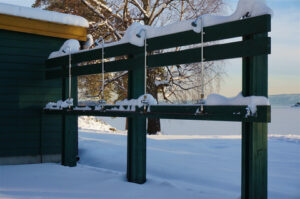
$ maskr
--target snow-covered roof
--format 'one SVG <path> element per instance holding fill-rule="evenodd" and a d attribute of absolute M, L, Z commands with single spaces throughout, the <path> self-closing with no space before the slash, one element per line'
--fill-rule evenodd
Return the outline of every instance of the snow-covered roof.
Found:
<path fill-rule="evenodd" d="M 37 8 L 32 8 L 13 5 L 2 3 L 0 3 L 0 14 L 3 14 L 15 16 L 32 19 L 56 23 L 70 25 L 76 26 L 85 27 L 85 28 L 89 26 L 88 22 L 85 18 L 78 16 L 50 11 L 44 10 Z"/>

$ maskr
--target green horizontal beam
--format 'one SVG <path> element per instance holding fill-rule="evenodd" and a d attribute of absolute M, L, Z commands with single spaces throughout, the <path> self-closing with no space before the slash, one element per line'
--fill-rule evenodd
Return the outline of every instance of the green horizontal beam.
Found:
<path fill-rule="evenodd" d="M 204 111 L 200 113 L 196 111 L 201 109 L 199 105 L 153 105 L 149 107 L 145 107 L 140 108 L 136 107 L 135 111 L 125 110 L 118 110 L 119 106 L 110 105 L 108 106 L 104 106 L 104 109 L 101 111 L 94 110 L 94 107 L 91 106 L 92 110 L 72 110 L 67 109 L 61 110 L 53 110 L 45 109 L 44 112 L 48 114 L 68 114 L 82 116 L 93 116 L 116 117 L 132 117 L 137 115 L 141 115 L 150 118 L 172 119 L 193 120 L 210 120 L 219 121 L 252 122 L 271 122 L 270 111 L 270 106 L 257 106 L 257 111 L 255 115 L 250 116 L 246 117 L 247 111 L 247 106 L 204 106 Z M 124 107 L 127 109 L 127 106 Z M 115 108 L 115 110 L 111 109 Z"/>
<path fill-rule="evenodd" d="M 216 41 L 219 40 L 226 39 L 253 34 L 267 32 L 271 31 L 271 24 L 270 26 L 271 16 L 269 15 L 263 15 L 261 16 L 234 21 L 216 25 L 204 27 L 205 34 L 204 38 L 204 42 Z M 152 38 L 147 40 L 148 46 L 148 50 L 151 51 L 189 45 L 199 43 L 201 43 L 201 38 L 200 34 L 191 30 L 189 31 L 181 32 L 163 36 Z M 139 47 L 132 45 L 128 43 L 107 47 L 106 46 L 104 57 L 107 58 L 126 55 L 130 55 L 138 53 L 143 51 L 143 47 Z M 91 50 L 80 52 L 72 54 L 72 64 L 100 59 L 102 55 L 102 48 L 96 48 Z M 46 67 L 51 68 L 69 64 L 68 63 L 68 56 L 56 57 L 58 58 L 48 59 L 46 62 Z"/>
<path fill-rule="evenodd" d="M 271 53 L 271 39 L 267 37 L 268 38 L 260 38 L 251 40 L 235 42 L 225 44 L 221 44 L 209 46 L 204 47 L 204 55 L 205 61 L 209 61 L 227 59 L 250 56 L 255 56 L 267 54 Z M 148 67 L 157 67 L 174 65 L 179 64 L 186 64 L 190 63 L 201 62 L 201 48 L 194 48 L 180 51 L 151 55 L 148 56 Z M 136 58 L 132 58 L 114 61 L 105 63 L 105 72 L 111 72 L 124 71 L 132 69 L 135 65 L 138 60 L 136 59 L 141 59 L 144 57 L 136 56 Z M 94 74 L 103 72 L 101 71 L 101 64 L 93 64 L 85 66 L 77 66 L 73 67 L 72 72 L 72 76 L 87 75 Z M 60 78 L 62 75 L 62 68 L 57 70 L 50 70 L 46 72 L 46 79 Z M 65 69 L 64 76 L 67 77 L 68 75 L 68 69 Z"/>
<path fill-rule="evenodd" d="M 204 27 L 205 36 L 204 34 L 204 42 L 208 42 L 226 39 L 252 34 L 267 32 L 271 31 L 271 15 L 261 15 L 263 16 L 254 17 L 216 25 Z M 189 45 L 194 44 L 201 43 L 201 34 L 197 33 L 193 31 L 184 31 L 186 32 L 181 32 L 149 39 L 147 43 L 148 43 L 147 49 L 151 51 L 156 50 Z"/>
<path fill-rule="evenodd" d="M 135 62 L 138 60 L 136 59 L 131 58 L 127 59 L 124 59 L 105 63 L 105 72 L 114 72 L 128 70 L 133 69 L 131 68 L 135 66 Z M 102 71 L 102 67 L 101 63 L 97 64 L 92 64 L 84 66 L 74 66 L 72 69 L 72 76 L 88 75 L 93 74 L 101 73 Z M 50 79 L 62 77 L 63 71 L 62 73 L 62 69 L 58 69 L 56 70 L 50 70 L 46 72 L 46 79 Z M 65 69 L 64 76 L 67 77 L 68 75 L 68 69 Z"/>
<path fill-rule="evenodd" d="M 254 56 L 270 54 L 271 50 L 271 38 L 260 38 L 251 40 L 235 42 L 225 44 L 221 44 L 204 47 L 204 61 L 210 61 L 228 59 L 243 57 L 250 56 Z M 154 67 L 167 66 L 181 64 L 186 64 L 198 62 L 201 62 L 201 48 L 194 48 L 185 50 L 154 55 L 150 55 L 148 59 L 148 67 Z"/>
<path fill-rule="evenodd" d="M 234 121 L 257 122 L 271 122 L 270 113 L 270 106 L 257 106 L 257 111 L 254 116 L 244 117 L 247 113 L 247 106 L 204 106 L 203 114 L 194 114 L 200 106 L 192 105 L 194 106 L 162 106 L 151 106 L 150 111 L 147 115 L 147 117 L 155 117 L 165 119 L 178 119 L 199 120 L 203 120 L 226 121 Z"/>
<path fill-rule="evenodd" d="M 142 47 L 138 47 L 129 43 L 124 43 L 126 44 L 122 44 L 113 46 L 105 47 L 105 51 L 104 56 L 106 58 L 116 57 L 131 54 L 135 54 L 141 52 L 143 52 L 144 48 Z M 90 49 L 92 50 L 85 51 L 78 53 L 74 53 L 71 58 L 72 60 L 72 64 L 100 59 L 102 58 L 102 48 L 100 47 L 101 48 Z M 48 68 L 52 68 L 64 65 L 68 65 L 69 61 L 69 56 L 62 56 L 55 58 L 46 60 L 46 67 Z"/>

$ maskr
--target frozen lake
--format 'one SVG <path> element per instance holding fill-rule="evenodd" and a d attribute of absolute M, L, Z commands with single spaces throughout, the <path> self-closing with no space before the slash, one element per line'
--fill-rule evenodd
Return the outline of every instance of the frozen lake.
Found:
<path fill-rule="evenodd" d="M 162 134 L 171 135 L 240 135 L 241 131 L 241 124 L 238 122 L 227 122 L 205 121 L 181 120 L 177 120 L 161 119 L 161 126 Z M 295 134 L 300 135 L 300 108 L 280 107 L 272 106 L 271 117 L 271 122 L 269 125 L 269 134 L 281 134 L 279 135 Z M 125 130 L 125 119 L 123 118 L 99 117 L 104 121 L 117 128 L 121 130 Z"/>

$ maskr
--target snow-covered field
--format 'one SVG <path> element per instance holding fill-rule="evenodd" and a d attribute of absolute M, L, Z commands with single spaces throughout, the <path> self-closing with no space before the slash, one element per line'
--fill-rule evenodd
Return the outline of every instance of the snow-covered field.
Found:
<path fill-rule="evenodd" d="M 0 198 L 84 198 L 125 199 L 139 198 L 160 199 L 172 198 L 177 199 L 201 198 L 208 199 L 236 199 L 240 197 L 241 181 L 241 140 L 239 135 L 226 136 L 222 135 L 164 135 L 148 136 L 147 143 L 147 182 L 142 185 L 126 182 L 126 143 L 127 137 L 124 132 L 117 130 L 106 124 L 85 118 L 81 118 L 79 124 L 82 128 L 79 134 L 79 152 L 80 160 L 78 166 L 73 168 L 60 166 L 59 164 L 43 164 L 8 166 L 0 166 Z M 269 137 L 269 172 L 269 199 L 300 199 L 300 135 L 274 135 Z M 98 130 L 91 130 L 96 126 Z"/>

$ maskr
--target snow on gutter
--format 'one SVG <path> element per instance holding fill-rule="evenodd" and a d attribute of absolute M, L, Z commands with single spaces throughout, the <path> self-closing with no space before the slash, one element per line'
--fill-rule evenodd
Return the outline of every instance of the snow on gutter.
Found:
<path fill-rule="evenodd" d="M 82 27 L 86 28 L 89 27 L 88 21 L 85 18 L 78 16 L 51 11 L 43 10 L 39 8 L 32 8 L 1 3 L 0 4 L 0 14 L 3 14 L 15 16 L 32 19 L 56 23 Z"/>

